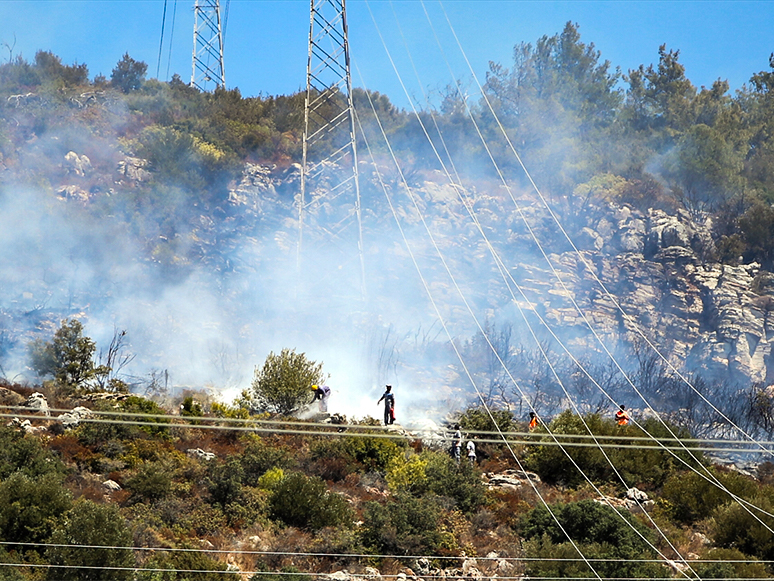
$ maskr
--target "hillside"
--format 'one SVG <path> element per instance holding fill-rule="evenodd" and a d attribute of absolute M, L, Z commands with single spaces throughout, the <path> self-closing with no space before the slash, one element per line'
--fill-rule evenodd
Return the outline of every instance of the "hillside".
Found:
<path fill-rule="evenodd" d="M 774 435 L 774 59 L 734 95 L 723 80 L 697 89 L 686 76 L 677 50 L 660 47 L 656 62 L 621 74 L 569 22 L 560 33 L 515 47 L 513 64 L 492 63 L 482 95 L 473 97 L 453 84 L 437 105 L 415 113 L 394 108 L 387 96 L 356 89 L 362 225 L 355 222 L 355 202 L 337 189 L 348 169 L 331 163 L 310 182 L 304 208 L 298 209 L 304 94 L 243 97 L 238 89 L 201 93 L 175 77 L 169 83 L 147 78 L 147 65 L 125 54 L 108 79 L 46 51 L 0 63 L 0 406 L 0 579 L 294 580 L 310 576 L 340 581 L 359 579 L 772 578 L 774 557 L 774 470 L 766 447 Z M 257 393 L 264 367 L 278 354 L 308 356 L 316 365 L 304 379 L 281 384 L 279 404 Z M 396 385 L 398 424 L 386 429 L 373 419 L 384 384 Z M 448 450 L 456 421 L 478 450 L 477 463 L 454 462 Z M 332 387 L 330 415 L 308 407 L 312 384 Z M 335 134 L 311 153 L 321 155 L 340 145 Z M 612 419 L 621 404 L 633 417 L 624 427 Z M 526 425 L 530 411 L 541 419 L 532 431 Z M 509 448 L 498 430 L 511 432 Z"/>
<path fill-rule="evenodd" d="M 769 578 L 772 555 L 771 516 L 746 512 L 742 498 L 766 509 L 774 497 L 771 463 L 760 464 L 756 477 L 713 465 L 704 456 L 676 448 L 638 447 L 632 438 L 649 432 L 663 439 L 669 435 L 655 419 L 624 427 L 594 414 L 581 419 L 567 412 L 530 432 L 508 414 L 498 413 L 500 428 L 514 433 L 514 456 L 502 444 L 492 443 L 491 422 L 477 409 L 466 410 L 459 418 L 466 436 L 477 442 L 477 465 L 454 461 L 447 452 L 452 432 L 413 434 L 396 425 L 389 430 L 368 419 L 353 423 L 335 415 L 333 425 L 262 414 L 247 421 L 247 411 L 205 402 L 197 393 L 184 399 L 177 415 L 142 397 L 110 394 L 61 397 L 44 388 L 49 400 L 29 388 L 6 384 L 0 391 L 3 404 L 28 406 L 11 412 L 21 418 L 0 429 L 0 524 L 2 579 L 152 579 L 156 580 L 289 579 L 306 576 L 336 580 L 367 578 L 555 578 L 578 577 L 677 578 L 686 573 L 703 578 Z M 547 431 L 564 435 L 562 443 L 584 441 L 566 435 L 586 433 L 585 422 L 598 437 L 612 436 L 605 449 L 610 465 L 597 447 L 557 449 Z M 568 534 L 587 561 L 582 560 L 564 534 Z M 64 418 L 55 408 L 73 410 Z"/>

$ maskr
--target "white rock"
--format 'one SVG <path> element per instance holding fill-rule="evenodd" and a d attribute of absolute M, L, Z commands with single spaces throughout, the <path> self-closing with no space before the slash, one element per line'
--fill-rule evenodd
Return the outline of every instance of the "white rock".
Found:
<path fill-rule="evenodd" d="M 627 489 L 626 496 L 627 498 L 632 500 L 641 502 L 648 500 L 648 495 L 644 492 L 634 487 Z"/>
<path fill-rule="evenodd" d="M 46 416 L 50 416 L 48 403 L 46 398 L 43 393 L 35 392 L 28 397 L 25 403 L 25 406 L 44 413 Z"/>
<path fill-rule="evenodd" d="M 217 457 L 214 453 L 205 451 L 200 448 L 194 449 L 189 449 L 185 452 L 191 457 L 192 457 L 208 461 L 213 460 Z"/>

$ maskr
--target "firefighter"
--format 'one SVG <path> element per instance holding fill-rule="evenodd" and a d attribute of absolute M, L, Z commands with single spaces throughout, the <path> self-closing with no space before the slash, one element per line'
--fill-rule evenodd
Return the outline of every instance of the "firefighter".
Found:
<path fill-rule="evenodd" d="M 630 420 L 630 416 L 623 404 L 621 404 L 619 410 L 615 414 L 615 419 L 619 427 L 620 426 L 624 426 L 628 425 Z"/>
<path fill-rule="evenodd" d="M 314 397 L 313 402 L 319 400 L 319 408 L 320 412 L 327 412 L 327 406 L 331 391 L 330 387 L 326 385 L 322 386 L 314 385 L 313 384 L 312 389 L 314 392 Z"/>
<path fill-rule="evenodd" d="M 378 401 L 377 405 L 383 401 L 384 401 L 384 424 L 389 425 L 393 424 L 395 420 L 394 408 L 395 406 L 395 400 L 391 385 L 386 385 L 386 391 Z"/>

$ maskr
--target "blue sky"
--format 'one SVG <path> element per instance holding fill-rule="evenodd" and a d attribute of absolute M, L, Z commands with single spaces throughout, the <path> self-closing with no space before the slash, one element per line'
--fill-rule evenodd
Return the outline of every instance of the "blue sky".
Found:
<path fill-rule="evenodd" d="M 595 44 L 604 58 L 624 71 L 657 61 L 660 43 L 679 50 L 688 76 L 696 86 L 709 85 L 718 78 L 730 80 L 732 89 L 739 88 L 753 73 L 768 69 L 768 57 L 774 50 L 774 1 L 573 1 L 449 0 L 442 4 L 429 0 L 425 4 L 444 51 L 440 51 L 419 0 L 349 0 L 348 9 L 354 84 L 387 93 L 393 102 L 405 108 L 409 103 L 386 54 L 389 49 L 410 95 L 421 102 L 426 92 L 436 100 L 452 79 L 443 54 L 455 75 L 474 89 L 470 73 L 445 18 L 445 11 L 477 75 L 483 80 L 489 60 L 510 66 L 513 45 L 560 32 L 567 20 L 579 23 L 583 42 Z M 149 64 L 149 76 L 156 75 L 164 0 L 0 0 L 0 41 L 30 60 L 38 49 L 51 50 L 68 63 L 87 63 L 91 74 L 109 74 L 124 52 Z M 308 0 L 230 0 L 225 50 L 227 86 L 240 88 L 244 96 L 293 93 L 304 85 L 309 19 Z M 167 69 L 190 81 L 194 0 L 168 0 L 166 25 L 159 78 L 165 79 Z M 7 60 L 10 50 L 2 45 L 0 59 Z M 418 77 L 414 73 L 410 57 L 416 65 Z M 177 13 L 172 30 L 172 11 Z"/>

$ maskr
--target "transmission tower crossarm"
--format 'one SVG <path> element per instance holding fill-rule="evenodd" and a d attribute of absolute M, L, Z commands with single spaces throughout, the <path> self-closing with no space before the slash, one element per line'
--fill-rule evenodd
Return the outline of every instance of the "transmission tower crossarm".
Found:
<path fill-rule="evenodd" d="M 303 256 L 304 223 L 312 203 L 307 201 L 310 181 L 319 178 L 328 167 L 350 175 L 340 177 L 338 183 L 328 187 L 326 192 L 317 192 L 315 199 L 325 197 L 328 202 L 340 198 L 341 211 L 347 210 L 341 223 L 355 215 L 357 226 L 357 242 L 360 265 L 359 273 L 361 297 L 366 298 L 365 268 L 360 190 L 355 133 L 355 116 L 352 89 L 346 8 L 346 0 L 310 0 L 310 24 L 308 40 L 307 79 L 304 112 L 304 129 L 302 145 L 302 167 L 298 200 L 298 226 L 297 267 L 300 282 Z M 327 231 L 323 225 L 318 224 L 316 231 Z M 351 196 L 349 202 L 345 196 L 348 192 Z"/>
<path fill-rule="evenodd" d="M 223 27 L 219 0 L 195 0 L 191 85 L 205 92 L 213 83 L 215 88 L 225 88 Z"/>

